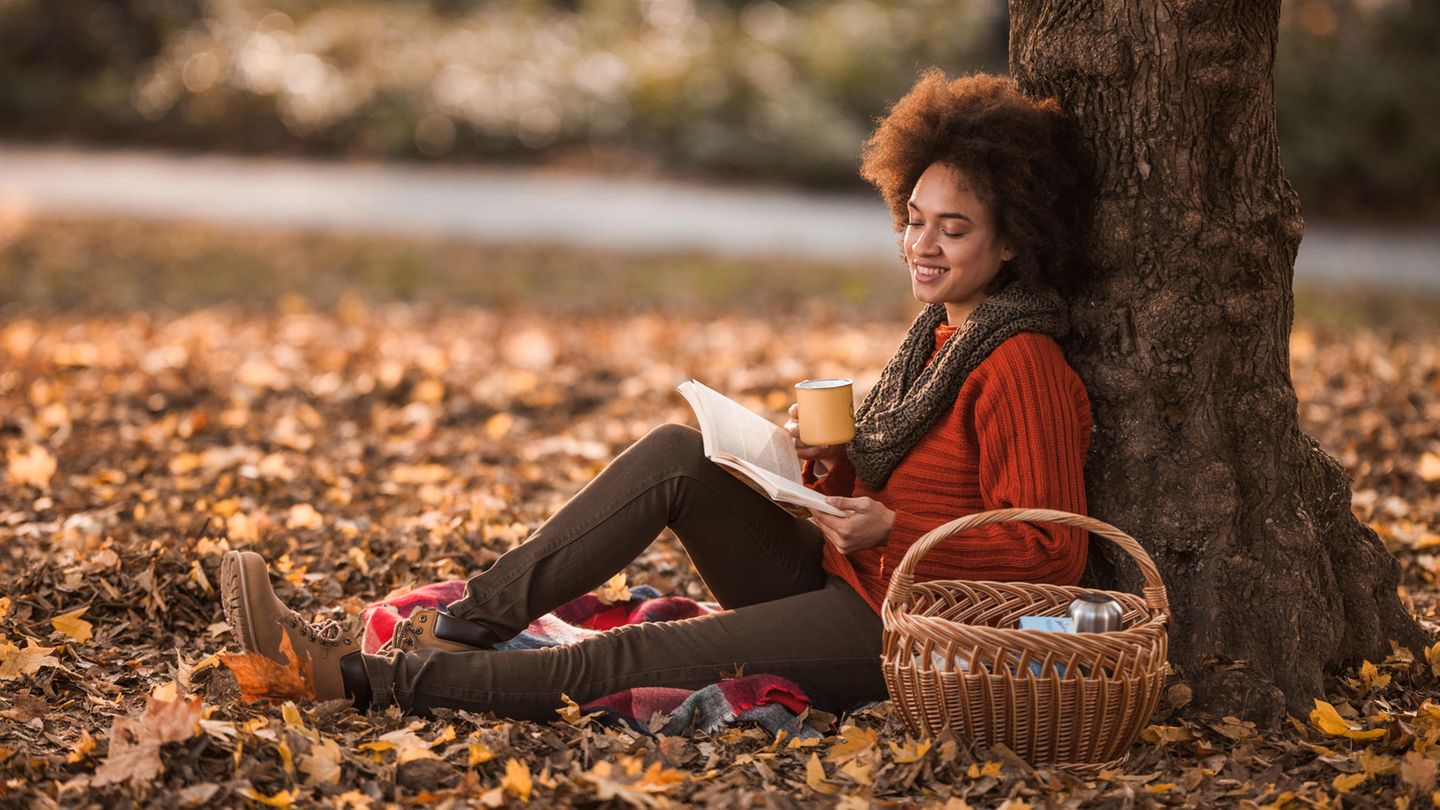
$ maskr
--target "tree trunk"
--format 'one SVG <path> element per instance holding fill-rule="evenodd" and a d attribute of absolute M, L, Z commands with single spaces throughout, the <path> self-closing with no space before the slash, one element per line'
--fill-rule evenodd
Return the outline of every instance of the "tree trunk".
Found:
<path fill-rule="evenodd" d="M 1091 395 L 1096 427 L 1086 475 L 1091 513 L 1137 536 L 1155 560 L 1167 585 L 1174 615 L 1170 661 L 1194 691 L 1196 708 L 1274 723 L 1287 708 L 1303 717 L 1322 690 L 1324 675 L 1363 658 L 1378 661 L 1390 652 L 1390 639 L 1418 651 L 1426 636 L 1397 599 L 1399 566 L 1376 536 L 1350 513 L 1349 476 L 1300 428 L 1289 368 L 1293 264 L 1303 229 L 1297 197 L 1281 170 L 1276 135 L 1272 78 L 1280 2 L 1215 3 L 1148 0 L 1011 0 L 1010 70 L 1023 89 L 1033 96 L 1054 96 L 1075 116 L 1091 158 L 1098 193 L 1087 274 L 1072 301 L 1073 329 L 1066 350 Z M 1138 592 L 1136 570 L 1094 542 L 1100 580 Z"/>

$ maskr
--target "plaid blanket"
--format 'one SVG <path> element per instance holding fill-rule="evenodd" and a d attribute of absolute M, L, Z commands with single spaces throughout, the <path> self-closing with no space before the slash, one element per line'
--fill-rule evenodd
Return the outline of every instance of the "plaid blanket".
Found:
<path fill-rule="evenodd" d="M 583 714 L 595 713 L 602 722 L 648 734 L 683 735 L 695 730 L 707 732 L 735 723 L 756 723 L 773 735 L 783 731 L 796 738 L 817 738 L 824 735 L 799 719 L 811 702 L 799 685 L 777 675 L 757 674 L 722 680 L 697 690 L 659 687 L 637 687 L 601 697 L 580 706 Z M 720 606 L 683 597 L 665 597 L 650 586 L 631 587 L 629 600 L 606 604 L 595 593 L 583 595 L 531 623 L 520 635 L 496 646 L 498 650 L 533 649 L 577 642 L 618 626 L 640 622 L 676 620 L 717 612 Z M 464 595 L 465 580 L 453 580 L 427 585 L 366 607 L 362 614 L 365 630 L 361 649 L 368 654 L 378 651 L 393 635 L 397 623 L 419 607 L 442 608 Z"/>

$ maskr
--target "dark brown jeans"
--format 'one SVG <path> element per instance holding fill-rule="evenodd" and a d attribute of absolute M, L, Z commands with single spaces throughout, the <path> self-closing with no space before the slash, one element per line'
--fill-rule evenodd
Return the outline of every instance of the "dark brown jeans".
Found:
<path fill-rule="evenodd" d="M 483 627 L 497 644 L 522 632 L 532 620 L 597 587 L 626 567 L 668 526 L 679 537 L 701 577 L 725 610 L 705 617 L 624 626 L 570 645 L 536 650 L 390 653 L 364 656 L 376 708 L 394 703 L 409 712 L 424 713 L 439 706 L 488 712 L 517 719 L 552 720 L 564 694 L 581 703 L 624 689 L 645 686 L 700 688 L 740 669 L 746 674 L 769 673 L 795 680 L 820 707 L 836 710 L 887 696 L 880 668 L 881 621 L 852 587 L 822 571 L 822 535 L 814 523 L 792 516 L 704 457 L 698 430 L 671 423 L 656 428 L 625 451 L 522 544 L 468 582 L 466 596 L 448 607 L 450 613 Z"/>

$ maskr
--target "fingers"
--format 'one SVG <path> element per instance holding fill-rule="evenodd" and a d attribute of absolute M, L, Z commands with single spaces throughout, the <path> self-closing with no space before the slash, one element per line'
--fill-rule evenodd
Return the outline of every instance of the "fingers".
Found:
<path fill-rule="evenodd" d="M 827 502 L 831 505 L 848 512 L 864 512 L 869 510 L 870 506 L 874 503 L 873 499 L 864 496 L 854 498 L 839 496 L 827 496 Z"/>

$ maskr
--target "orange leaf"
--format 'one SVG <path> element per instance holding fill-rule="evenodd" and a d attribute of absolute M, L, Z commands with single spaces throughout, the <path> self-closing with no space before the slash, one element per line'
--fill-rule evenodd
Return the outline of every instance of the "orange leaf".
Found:
<path fill-rule="evenodd" d="M 240 689 L 240 699 L 248 705 L 263 700 L 285 700 L 314 699 L 313 664 L 309 658 L 300 660 L 294 650 L 287 633 L 281 633 L 281 650 L 289 663 L 284 666 L 277 664 L 267 656 L 256 653 L 243 653 L 236 655 L 219 654 L 219 659 L 235 676 Z"/>

